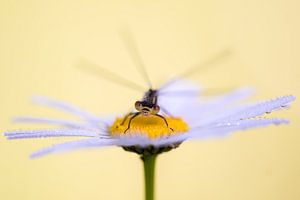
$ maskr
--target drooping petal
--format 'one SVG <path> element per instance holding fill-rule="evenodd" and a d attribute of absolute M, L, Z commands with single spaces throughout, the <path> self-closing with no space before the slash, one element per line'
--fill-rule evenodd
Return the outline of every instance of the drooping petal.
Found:
<path fill-rule="evenodd" d="M 122 136 L 118 137 L 118 144 L 116 145 L 123 146 L 133 146 L 137 145 L 141 147 L 145 147 L 150 145 L 154 142 L 146 136 L 141 134 L 136 133 L 134 134 L 129 134 Z"/>
<path fill-rule="evenodd" d="M 85 120 L 95 126 L 99 126 L 97 125 L 102 122 L 100 118 L 99 118 L 93 114 L 79 108 L 75 106 L 68 103 L 56 100 L 51 99 L 46 97 L 39 96 L 35 96 L 33 99 L 34 103 L 41 105 L 50 107 L 54 108 L 67 112 L 74 114 Z"/>
<path fill-rule="evenodd" d="M 150 146 L 159 147 L 173 145 L 177 143 L 180 143 L 187 139 L 190 136 L 184 133 L 180 133 L 176 135 L 175 134 L 171 136 L 163 136 L 159 138 L 154 139 L 154 140 L 142 134 L 140 134 L 136 133 L 136 134 L 122 136 L 118 137 L 118 143 L 115 145 L 122 146 L 133 146 L 146 147 Z"/>
<path fill-rule="evenodd" d="M 78 140 L 54 145 L 46 148 L 44 148 L 33 153 L 30 157 L 32 158 L 36 158 L 52 153 L 56 153 L 73 150 L 78 149 L 87 148 L 100 147 L 116 145 L 117 144 L 117 140 L 113 139 L 106 139 L 95 137 L 96 138 L 88 139 Z"/>
<path fill-rule="evenodd" d="M 73 137 L 78 136 L 87 137 L 106 136 L 97 130 L 68 129 L 49 129 L 45 130 L 29 130 L 9 131 L 4 133 L 4 134 L 7 138 L 8 139 L 16 139 L 35 138 L 54 137 L 62 137 L 66 136 Z"/>
<path fill-rule="evenodd" d="M 211 125 L 202 127 L 195 128 L 189 133 L 189 137 L 192 138 L 197 138 L 201 139 L 205 138 L 218 137 L 224 136 L 230 133 L 241 130 L 245 130 L 270 125 L 276 125 L 285 124 L 289 123 L 289 121 L 285 119 L 250 119 L 246 120 L 241 120 L 233 122 L 221 123 Z"/>
<path fill-rule="evenodd" d="M 172 144 L 177 144 L 181 143 L 186 140 L 190 138 L 189 137 L 188 133 L 180 133 L 182 134 L 174 135 L 171 137 L 165 137 L 160 139 L 156 141 L 155 141 L 153 145 L 158 147 L 167 146 L 171 144 L 174 145 Z"/>

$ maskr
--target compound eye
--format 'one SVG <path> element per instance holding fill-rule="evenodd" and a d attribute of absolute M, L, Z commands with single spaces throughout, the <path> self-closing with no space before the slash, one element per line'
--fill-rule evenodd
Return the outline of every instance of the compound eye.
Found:
<path fill-rule="evenodd" d="M 137 110 L 141 110 L 142 106 L 142 103 L 140 101 L 136 101 L 135 103 L 135 107 Z"/>
<path fill-rule="evenodd" d="M 154 105 L 153 108 L 154 113 L 158 113 L 160 111 L 160 107 L 158 105 Z"/>

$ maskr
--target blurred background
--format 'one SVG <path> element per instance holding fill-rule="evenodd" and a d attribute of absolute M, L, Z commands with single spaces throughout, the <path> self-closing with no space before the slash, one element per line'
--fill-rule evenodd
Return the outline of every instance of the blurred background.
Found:
<path fill-rule="evenodd" d="M 103 116 L 110 113 L 125 113 L 142 94 L 112 83 L 74 67 L 78 61 L 83 58 L 100 65 L 142 84 L 143 80 L 137 71 L 117 31 L 124 28 L 130 29 L 137 43 L 153 83 L 158 85 L 169 78 L 229 47 L 235 52 L 217 67 L 195 75 L 189 78 L 208 88 L 222 88 L 248 86 L 256 88 L 256 94 L 251 100 L 267 99 L 290 94 L 300 96 L 299 68 L 300 34 L 300 2 L 295 0 L 262 0 L 162 1 L 97 1 L 93 0 L 79 1 L 62 0 L 58 1 L 40 1 L 36 0 L 18 1 L 1 0 L 0 5 L 0 85 L 1 92 L 0 105 L 0 130 L 45 128 L 50 126 L 14 124 L 10 121 L 13 116 L 23 115 L 44 116 L 71 119 L 70 115 L 29 104 L 30 97 L 37 94 L 67 101 Z M 291 109 L 271 114 L 275 116 L 288 118 L 292 121 L 289 126 L 271 127 L 237 133 L 228 138 L 205 141 L 187 142 L 177 149 L 158 158 L 156 194 L 158 200 L 166 199 L 237 200 L 263 200 L 300 199 L 300 165 L 299 104 L 296 100 Z M 49 156 L 34 160 L 28 158 L 30 153 L 42 147 L 65 141 L 63 138 L 11 141 L 0 136 L 0 199 L 44 200 L 49 199 L 65 200 L 88 199 L 92 200 L 107 199 L 126 199 L 134 200 L 143 199 L 143 176 L 142 165 L 137 155 L 128 153 L 119 148 L 85 150 Z"/>

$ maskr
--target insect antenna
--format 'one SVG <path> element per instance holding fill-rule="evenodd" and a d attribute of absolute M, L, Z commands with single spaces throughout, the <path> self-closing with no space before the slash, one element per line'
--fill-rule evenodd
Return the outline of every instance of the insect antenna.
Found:
<path fill-rule="evenodd" d="M 134 39 L 132 35 L 132 33 L 127 30 L 126 31 L 122 30 L 124 31 L 120 31 L 119 34 L 124 43 L 124 44 L 130 55 L 138 71 L 143 77 L 147 84 L 149 88 L 152 88 L 152 84 L 150 79 L 146 70 L 146 68 L 139 51 L 135 40 Z"/>
<path fill-rule="evenodd" d="M 213 66 L 217 66 L 218 62 L 232 54 L 232 52 L 230 49 L 226 49 L 222 51 L 221 51 L 211 58 L 205 61 L 204 62 L 187 69 L 188 70 L 184 71 L 178 75 L 177 75 L 169 81 L 162 86 L 161 85 L 160 90 L 180 80 L 181 80 L 182 77 L 187 77 L 192 75 L 200 71 L 204 71 L 211 68 Z"/>
<path fill-rule="evenodd" d="M 86 71 L 92 74 L 96 74 L 100 75 L 107 80 L 112 82 L 126 87 L 131 89 L 144 92 L 145 91 L 144 87 L 128 79 L 124 78 L 121 76 L 105 68 L 98 65 L 92 63 L 86 60 L 82 60 L 75 66 L 78 68 Z"/>

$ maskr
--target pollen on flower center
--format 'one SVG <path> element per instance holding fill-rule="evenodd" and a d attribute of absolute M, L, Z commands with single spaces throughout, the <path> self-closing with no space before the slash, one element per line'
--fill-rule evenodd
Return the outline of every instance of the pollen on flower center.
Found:
<path fill-rule="evenodd" d="M 130 124 L 130 129 L 126 130 L 128 128 L 128 124 L 131 117 L 129 117 L 124 121 L 125 117 L 117 118 L 113 124 L 109 129 L 110 134 L 114 136 L 120 136 L 128 134 L 131 135 L 137 134 L 142 135 L 146 135 L 151 139 L 155 139 L 160 137 L 173 135 L 182 133 L 187 132 L 189 128 L 187 123 L 183 119 L 179 118 L 171 117 L 164 117 L 168 123 L 168 127 L 163 118 L 154 115 L 146 116 L 140 115 L 133 119 Z"/>

